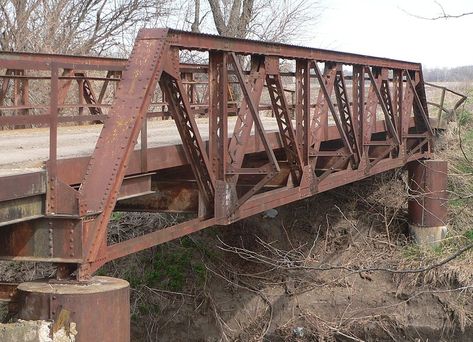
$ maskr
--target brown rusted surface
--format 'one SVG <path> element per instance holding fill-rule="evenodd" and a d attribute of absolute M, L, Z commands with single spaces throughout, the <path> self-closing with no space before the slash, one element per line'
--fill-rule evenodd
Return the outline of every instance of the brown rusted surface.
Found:
<path fill-rule="evenodd" d="M 15 296 L 18 284 L 19 283 L 10 283 L 0 282 L 0 302 L 11 302 Z"/>
<path fill-rule="evenodd" d="M 100 341 L 107 342 L 130 342 L 130 318 L 129 285 L 125 280 L 107 277 L 95 277 L 86 283 L 66 283 L 41 281 L 23 283 L 18 286 L 18 318 L 25 320 L 54 320 L 53 328 L 58 330 L 63 327 L 68 331 L 73 323 L 77 331 L 76 342 Z"/>
<path fill-rule="evenodd" d="M 135 197 L 144 196 L 153 192 L 151 189 L 151 179 L 152 173 L 144 173 L 146 174 L 132 176 L 124 178 L 119 191 L 118 200 L 122 200 Z"/>
<path fill-rule="evenodd" d="M 32 195 L 30 196 L 0 202 L 0 227 L 18 222 L 30 220 L 44 216 L 45 210 L 45 199 L 44 195 Z"/>
<path fill-rule="evenodd" d="M 80 195 L 80 214 L 84 216 L 97 215 L 90 224 L 87 233 L 89 238 L 85 245 L 85 251 L 89 262 L 96 260 L 100 249 L 106 238 L 107 226 L 115 204 L 119 195 L 119 191 L 124 177 L 130 155 L 134 148 L 141 126 L 142 121 L 146 119 L 146 114 L 154 90 L 164 68 L 168 46 L 166 40 L 167 30 L 161 29 L 148 34 L 141 30 L 118 87 L 115 100 L 110 110 L 113 114 L 113 119 L 107 121 L 103 128 L 95 149 L 92 155 L 79 191 Z M 107 146 L 114 146 L 111 151 Z"/>
<path fill-rule="evenodd" d="M 447 225 L 447 204 L 448 200 L 447 185 L 447 161 L 437 160 L 427 160 L 423 161 L 415 161 L 409 164 L 408 168 L 409 172 L 409 180 L 410 196 L 408 204 L 409 214 L 409 223 L 418 227 L 438 227 Z"/>
<path fill-rule="evenodd" d="M 198 191 L 196 182 L 184 181 L 178 183 L 172 182 L 156 182 L 153 185 L 153 193 L 143 196 L 119 201 L 115 207 L 115 210 L 120 211 L 128 211 L 163 212 L 198 212 Z"/>
<path fill-rule="evenodd" d="M 140 32 L 129 60 L 123 60 L 55 55 L 0 53 L 0 128 L 15 130 L 49 126 L 49 158 L 42 171 L 0 177 L 0 225 L 0 259 L 52 261 L 61 264 L 57 277 L 64 278 L 78 266 L 77 279 L 86 280 L 106 262 L 194 232 L 214 224 L 227 224 L 248 216 L 423 159 L 433 157 L 433 135 L 420 64 L 383 58 L 279 44 L 226 38 L 171 30 L 145 29 Z M 113 210 L 191 212 L 195 218 L 112 246 L 106 245 L 107 225 Z M 59 160 L 60 133 L 64 125 L 99 124 L 104 124 L 93 152 Z M 424 196 L 423 201 L 437 214 L 413 216 L 416 223 L 435 224 L 445 220 L 442 201 Z M 150 127 L 164 123 L 174 124 L 176 140 L 156 147 Z M 29 81 L 49 83 L 52 91 L 45 103 L 28 103 Z M 199 65 L 185 64 L 179 53 L 184 50 L 208 52 L 209 62 Z M 21 86 L 13 99 L 9 90 L 12 80 Z M 292 70 L 281 69 L 281 59 L 294 61 Z M 245 57 L 251 63 L 242 63 Z"/>
<path fill-rule="evenodd" d="M 0 68 L 17 70 L 22 69 L 49 70 L 53 62 L 58 63 L 69 69 L 77 69 L 81 70 L 85 69 L 90 70 L 110 70 L 118 72 L 123 70 L 127 60 L 120 59 L 95 57 L 89 56 L 78 56 L 51 54 L 32 53 L 18 52 L 0 51 Z"/>
<path fill-rule="evenodd" d="M 352 64 L 371 65 L 379 67 L 392 67 L 401 69 L 418 70 L 422 69 L 420 63 L 415 63 L 397 60 L 350 53 L 346 53 L 334 51 L 282 44 L 240 39 L 194 33 L 174 30 L 170 30 L 169 37 L 172 45 L 184 48 L 189 48 L 204 51 L 212 49 L 243 54 L 256 54 L 283 57 L 284 58 L 302 58 L 312 60 L 317 60 L 323 62 L 334 62 L 348 64 Z"/>
<path fill-rule="evenodd" d="M 0 228 L 0 259 L 23 261 L 21 260 L 79 263 L 82 259 L 82 236 L 81 221 L 77 219 L 58 218 L 52 219 L 39 218 L 37 219 L 13 224 Z"/>
<path fill-rule="evenodd" d="M 46 172 L 42 171 L 40 172 L 35 172 L 19 174 L 18 175 L 6 176 L 2 178 L 2 188 L 0 192 L 0 201 L 6 201 L 21 198 L 37 195 L 41 195 L 46 193 Z"/>

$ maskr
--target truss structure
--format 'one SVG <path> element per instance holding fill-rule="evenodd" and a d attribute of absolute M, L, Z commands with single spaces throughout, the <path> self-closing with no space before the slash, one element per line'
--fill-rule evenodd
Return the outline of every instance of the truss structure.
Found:
<path fill-rule="evenodd" d="M 434 134 L 429 116 L 421 66 L 416 63 L 287 45 L 266 43 L 163 29 L 142 29 L 128 60 L 38 54 L 0 53 L 1 86 L 0 91 L 0 125 L 4 130 L 47 126 L 50 135 L 49 158 L 43 170 L 0 177 L 0 258 L 8 260 L 26 260 L 52 262 L 58 264 L 58 277 L 74 276 L 80 280 L 87 279 L 106 262 L 217 224 L 226 225 L 243 218 L 404 165 L 410 161 L 432 157 Z M 179 224 L 111 245 L 107 241 L 108 224 L 114 210 L 127 211 L 158 211 L 191 212 L 192 218 Z M 58 126 L 83 124 L 104 125 L 91 156 L 58 159 Z M 148 145 L 148 123 L 173 119 L 181 140 L 181 144 L 153 147 Z M 202 64 L 186 64 L 183 59 L 191 52 L 202 58 Z M 42 103 L 33 101 L 39 93 L 43 96 Z M 271 129 L 266 126 L 269 119 L 275 122 Z M 203 119 L 207 123 L 204 130 L 200 123 Z"/>

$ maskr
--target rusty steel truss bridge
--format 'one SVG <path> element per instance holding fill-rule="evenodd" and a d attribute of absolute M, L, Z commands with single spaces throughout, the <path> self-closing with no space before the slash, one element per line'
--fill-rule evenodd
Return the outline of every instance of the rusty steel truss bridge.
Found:
<path fill-rule="evenodd" d="M 57 279 L 86 280 L 107 262 L 215 225 L 226 225 L 246 217 L 405 165 L 412 161 L 432 158 L 437 119 L 430 118 L 421 64 L 383 58 L 302 47 L 229 38 L 164 29 L 142 29 L 138 36 L 128 60 L 105 58 L 7 52 L 0 53 L 0 136 L 18 132 L 48 132 L 47 154 L 39 168 L 22 168 L 21 163 L 0 169 L 0 260 L 50 262 L 57 265 Z M 114 211 L 187 212 L 189 218 L 181 223 L 113 244 L 107 240 L 108 224 Z M 91 126 L 98 127 L 100 132 L 93 149 L 84 155 L 61 156 L 60 131 L 69 127 L 80 129 Z M 163 124 L 174 129 L 179 142 L 159 142 L 161 131 L 152 131 L 149 127 Z M 199 57 L 201 63 L 183 63 Z"/>

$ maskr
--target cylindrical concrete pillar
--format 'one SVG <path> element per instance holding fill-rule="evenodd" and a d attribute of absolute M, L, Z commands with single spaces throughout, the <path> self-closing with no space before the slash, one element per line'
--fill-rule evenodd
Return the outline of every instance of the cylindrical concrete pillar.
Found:
<path fill-rule="evenodd" d="M 97 276 L 85 283 L 56 283 L 48 280 L 22 283 L 18 286 L 19 310 L 18 318 L 25 320 L 53 320 L 53 331 L 63 329 L 67 332 L 72 330 L 71 334 L 76 334 L 75 341 L 80 342 L 130 342 L 130 316 L 129 283 L 121 279 Z"/>
<path fill-rule="evenodd" d="M 412 161 L 408 166 L 410 194 L 408 204 L 409 228 L 412 235 L 419 244 L 435 244 L 445 237 L 447 230 L 447 202 L 448 198 L 447 189 L 447 161 L 437 160 Z"/>

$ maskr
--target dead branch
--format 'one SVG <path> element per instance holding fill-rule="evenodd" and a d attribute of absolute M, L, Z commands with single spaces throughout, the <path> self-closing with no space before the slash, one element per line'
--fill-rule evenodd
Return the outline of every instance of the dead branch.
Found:
<path fill-rule="evenodd" d="M 454 253 L 437 263 L 424 267 L 413 269 L 399 269 L 384 267 L 369 267 L 365 268 L 355 267 L 351 267 L 340 265 L 312 266 L 308 266 L 305 259 L 291 259 L 289 256 L 295 255 L 289 252 L 282 258 L 274 258 L 274 256 L 268 256 L 243 248 L 232 246 L 230 246 L 219 239 L 222 244 L 219 248 L 224 251 L 232 253 L 237 255 L 243 259 L 248 261 L 265 264 L 276 269 L 297 270 L 312 270 L 319 271 L 342 270 L 352 273 L 373 272 L 383 272 L 395 274 L 410 274 L 427 272 L 440 267 L 455 259 L 463 254 L 473 248 L 473 243 L 468 244 Z"/>
<path fill-rule="evenodd" d="M 416 14 L 414 14 L 402 9 L 402 11 L 409 15 L 419 19 L 428 20 L 434 20 L 432 21 L 443 19 L 447 20 L 450 19 L 455 19 L 460 18 L 466 16 L 473 15 L 473 11 L 466 12 L 455 14 L 451 14 L 446 12 L 443 5 L 439 2 L 434 0 L 435 4 L 440 8 L 441 14 L 437 16 L 429 17 L 424 16 Z"/>

